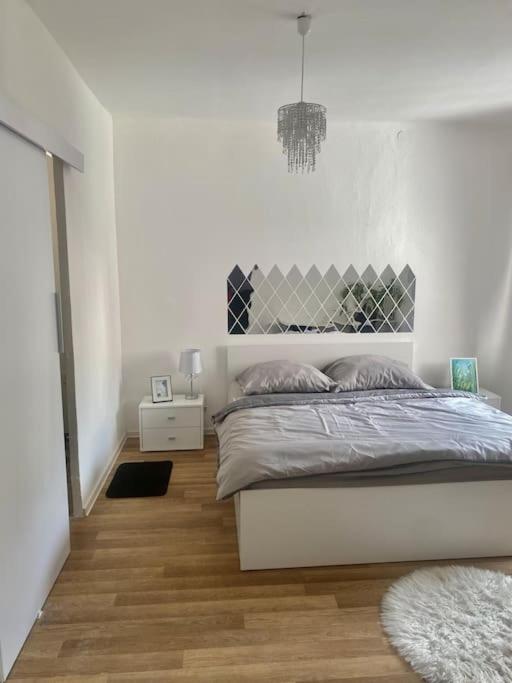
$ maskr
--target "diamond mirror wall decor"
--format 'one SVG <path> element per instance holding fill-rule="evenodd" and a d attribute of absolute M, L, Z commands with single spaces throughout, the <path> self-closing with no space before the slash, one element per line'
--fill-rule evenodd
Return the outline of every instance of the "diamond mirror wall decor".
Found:
<path fill-rule="evenodd" d="M 227 278 L 227 325 L 229 334 L 313 334 L 337 332 L 354 333 L 395 333 L 412 332 L 414 327 L 415 287 L 415 275 L 408 264 L 397 275 L 389 264 L 379 275 L 370 264 L 361 275 L 352 265 L 341 274 L 332 264 L 323 275 L 316 266 L 312 266 L 304 276 L 296 264 L 285 274 L 275 264 L 266 275 L 256 264 L 246 275 L 237 264 Z"/>

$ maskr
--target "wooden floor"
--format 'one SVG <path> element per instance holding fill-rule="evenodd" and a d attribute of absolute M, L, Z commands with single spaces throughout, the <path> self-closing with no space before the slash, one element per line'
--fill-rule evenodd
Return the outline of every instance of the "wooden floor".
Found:
<path fill-rule="evenodd" d="M 381 632 L 378 615 L 381 596 L 392 581 L 419 565 L 411 563 L 247 572 L 239 572 L 232 501 L 215 502 L 216 449 L 212 438 L 204 451 L 171 453 L 174 468 L 167 497 L 111 501 L 101 494 L 90 516 L 72 523 L 72 552 L 46 604 L 42 618 L 34 628 L 8 680 L 111 683 L 121 681 L 165 681 L 209 683 L 323 681 L 351 683 L 407 683 L 420 680 L 393 652 Z M 512 572 L 512 560 L 501 559 L 470 563 Z M 120 462 L 141 459 L 136 441 L 130 441 L 120 457 Z M 167 459 L 165 454 L 144 454 L 145 459 Z"/>

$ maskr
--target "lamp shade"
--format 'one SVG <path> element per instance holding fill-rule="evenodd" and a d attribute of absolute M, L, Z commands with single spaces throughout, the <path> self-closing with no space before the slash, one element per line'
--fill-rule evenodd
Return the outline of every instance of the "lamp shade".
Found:
<path fill-rule="evenodd" d="M 197 375 L 201 373 L 202 369 L 201 355 L 199 349 L 185 349 L 180 353 L 179 370 L 180 372 L 186 375 Z"/>

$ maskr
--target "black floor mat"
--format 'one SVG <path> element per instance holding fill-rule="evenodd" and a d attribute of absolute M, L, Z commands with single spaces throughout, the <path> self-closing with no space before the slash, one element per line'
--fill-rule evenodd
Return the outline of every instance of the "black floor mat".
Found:
<path fill-rule="evenodd" d="M 173 465 L 172 461 L 147 461 L 143 462 L 134 462 L 124 463 L 119 466 L 106 492 L 106 497 L 111 498 L 121 498 L 144 497 L 162 496 L 166 494 L 168 487 Z"/>

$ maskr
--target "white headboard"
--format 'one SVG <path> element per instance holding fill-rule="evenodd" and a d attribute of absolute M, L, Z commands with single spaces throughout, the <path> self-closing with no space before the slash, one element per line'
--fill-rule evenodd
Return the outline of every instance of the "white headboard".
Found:
<path fill-rule="evenodd" d="M 383 355 L 403 362 L 412 368 L 414 345 L 414 341 L 401 339 L 385 340 L 376 338 L 371 340 L 365 340 L 353 339 L 316 342 L 266 344 L 254 345 L 243 344 L 227 346 L 227 380 L 228 392 L 231 383 L 244 369 L 255 363 L 283 359 L 310 364 L 316 367 L 320 368 L 342 356 L 361 354 L 372 354 Z"/>

